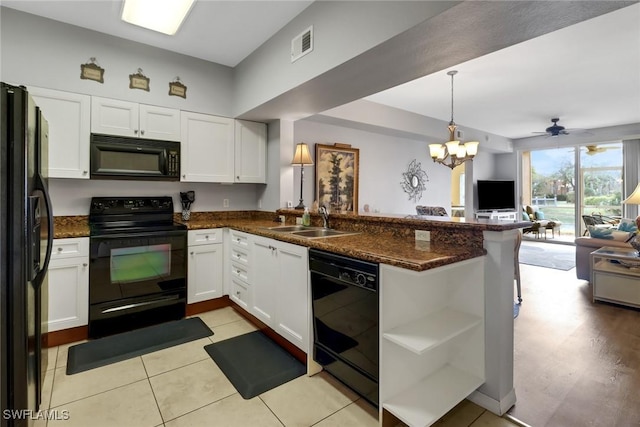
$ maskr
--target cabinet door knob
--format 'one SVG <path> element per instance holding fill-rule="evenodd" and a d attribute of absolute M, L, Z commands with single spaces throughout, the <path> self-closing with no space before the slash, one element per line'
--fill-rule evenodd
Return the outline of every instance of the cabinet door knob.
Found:
<path fill-rule="evenodd" d="M 192 255 L 193 257 L 194 253 L 193 251 L 189 253 L 191 254 L 189 255 Z"/>
<path fill-rule="evenodd" d="M 240 176 L 235 177 L 239 180 L 240 180 Z"/>
<path fill-rule="evenodd" d="M 185 178 L 186 178 L 186 174 L 183 174 L 182 177 Z"/>
<path fill-rule="evenodd" d="M 58 252 L 62 252 L 63 250 L 63 248 L 62 247 L 58 247 L 57 250 Z"/>
<path fill-rule="evenodd" d="M 205 239 L 208 240 L 209 238 L 209 236 L 207 235 L 205 235 Z"/>
<path fill-rule="evenodd" d="M 82 265 L 83 267 L 87 267 L 89 265 L 87 263 L 83 263 Z"/>
<path fill-rule="evenodd" d="M 240 291 L 236 291 L 236 295 L 239 296 L 241 295 L 241 292 Z"/>
<path fill-rule="evenodd" d="M 83 175 L 87 175 L 88 173 L 87 169 L 86 171 L 85 169 L 82 173 Z"/>
<path fill-rule="evenodd" d="M 141 134 L 144 135 L 145 131 L 143 130 L 141 130 Z"/>
<path fill-rule="evenodd" d="M 138 134 L 138 130 L 136 130 L 138 129 L 134 130 L 134 134 L 137 135 Z"/>

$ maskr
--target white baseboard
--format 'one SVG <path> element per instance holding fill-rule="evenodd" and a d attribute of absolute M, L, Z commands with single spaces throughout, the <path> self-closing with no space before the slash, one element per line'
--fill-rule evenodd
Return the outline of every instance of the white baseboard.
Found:
<path fill-rule="evenodd" d="M 467 399 L 497 415 L 501 416 L 507 412 L 516 402 L 515 389 L 512 389 L 504 398 L 499 401 L 476 390 L 472 394 L 467 397 Z"/>

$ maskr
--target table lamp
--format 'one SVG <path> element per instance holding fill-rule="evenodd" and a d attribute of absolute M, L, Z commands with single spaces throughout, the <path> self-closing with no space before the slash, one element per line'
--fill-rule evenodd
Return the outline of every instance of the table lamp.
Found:
<path fill-rule="evenodd" d="M 291 164 L 295 166 L 301 166 L 300 198 L 299 203 L 294 209 L 304 209 L 305 207 L 303 200 L 303 193 L 304 171 L 304 165 L 313 165 L 313 162 L 311 158 L 308 145 L 305 143 L 297 143 L 295 153 Z"/>
<path fill-rule="evenodd" d="M 629 197 L 622 201 L 622 203 L 627 204 L 633 204 L 640 205 L 640 183 L 639 183 Z M 640 215 L 638 215 L 635 220 L 637 228 L 640 230 Z"/>

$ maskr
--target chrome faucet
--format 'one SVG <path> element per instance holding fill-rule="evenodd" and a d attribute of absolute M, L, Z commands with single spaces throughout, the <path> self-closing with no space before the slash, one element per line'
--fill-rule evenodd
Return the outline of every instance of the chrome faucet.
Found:
<path fill-rule="evenodd" d="M 329 214 L 325 206 L 321 206 L 319 209 L 319 212 L 322 217 L 323 221 L 323 228 L 329 228 Z"/>

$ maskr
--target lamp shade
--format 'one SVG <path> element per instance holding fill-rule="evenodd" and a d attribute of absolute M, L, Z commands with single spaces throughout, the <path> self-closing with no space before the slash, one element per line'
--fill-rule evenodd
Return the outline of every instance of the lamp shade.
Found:
<path fill-rule="evenodd" d="M 293 159 L 291 163 L 293 165 L 314 165 L 310 154 L 308 145 L 305 143 L 298 143 L 296 147 L 295 153 Z"/>
<path fill-rule="evenodd" d="M 635 189 L 629 197 L 622 201 L 622 203 L 629 204 L 640 204 L 640 182 Z"/>

